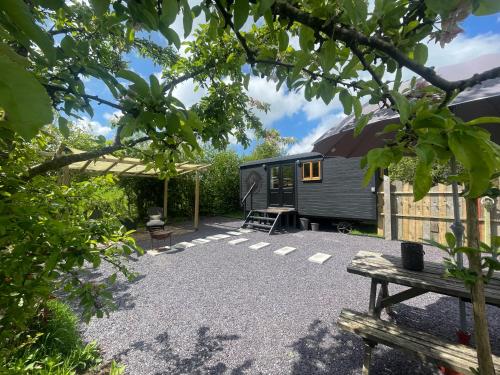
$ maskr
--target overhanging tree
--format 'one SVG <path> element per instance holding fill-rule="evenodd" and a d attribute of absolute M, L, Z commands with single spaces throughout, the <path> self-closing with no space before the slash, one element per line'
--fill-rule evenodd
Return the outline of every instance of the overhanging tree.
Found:
<path fill-rule="evenodd" d="M 390 126 L 386 131 L 395 132 L 394 141 L 383 148 L 371 150 L 364 159 L 362 167 L 367 167 L 367 181 L 376 170 L 397 162 L 406 154 L 414 154 L 417 159 L 416 176 L 414 190 L 416 200 L 423 198 L 433 184 L 429 173 L 434 162 L 444 163 L 454 157 L 463 165 L 465 173 L 452 177 L 467 186 L 466 195 L 468 218 L 467 236 L 468 246 L 457 248 L 450 234 L 445 248 L 452 257 L 459 252 L 467 253 L 470 269 L 460 271 L 452 261 L 448 264 L 452 275 L 462 278 L 471 289 L 480 374 L 494 374 L 485 309 L 484 284 L 499 265 L 497 258 L 498 240 L 490 248 L 479 243 L 475 198 L 492 192 L 491 179 L 498 175 L 500 163 L 500 149 L 490 139 L 490 134 L 479 126 L 484 123 L 500 122 L 500 118 L 479 118 L 465 123 L 446 107 L 457 94 L 488 79 L 500 77 L 500 67 L 457 81 L 449 81 L 438 75 L 434 69 L 425 65 L 428 53 L 426 43 L 431 39 L 444 45 L 453 39 L 460 31 L 458 23 L 472 13 L 478 16 L 500 12 L 500 3 L 492 0 L 454 0 L 450 1 L 428 0 L 377 0 L 372 11 L 368 11 L 368 2 L 363 0 L 342 0 L 329 2 L 272 0 L 248 1 L 207 0 L 203 6 L 210 24 L 209 33 L 216 35 L 226 33 L 234 35 L 240 44 L 240 53 L 236 58 L 244 57 L 253 74 L 276 80 L 278 89 L 284 82 L 292 90 L 303 90 L 306 99 L 321 98 L 328 104 L 337 94 L 346 114 L 354 113 L 357 119 L 356 133 L 361 132 L 371 116 L 362 114 L 360 99 L 366 98 L 370 103 L 379 103 L 400 113 L 400 124 Z M 408 69 L 427 83 L 412 81 L 406 92 L 400 92 L 402 69 Z M 263 26 L 242 30 L 249 17 Z M 292 37 L 298 42 L 298 49 L 289 45 Z M 482 258 L 481 251 L 490 254 Z"/>
<path fill-rule="evenodd" d="M 6 148 L 15 131 L 26 138 L 32 136 L 46 123 L 53 120 L 53 106 L 61 113 L 72 116 L 82 109 L 91 112 L 91 101 L 123 111 L 124 115 L 118 124 L 116 142 L 97 152 L 107 153 L 148 140 L 152 150 L 147 156 L 160 166 L 174 159 L 180 147 L 186 154 L 197 148 L 196 137 L 212 139 L 218 134 L 218 120 L 205 127 L 199 117 L 217 112 L 210 104 L 199 110 L 187 110 L 170 93 L 176 83 L 201 76 L 200 85 L 211 83 L 211 96 L 220 103 L 227 86 L 236 90 L 248 84 L 250 73 L 275 80 L 278 88 L 285 83 L 290 90 L 303 90 L 306 99 L 320 98 L 328 104 L 338 95 L 346 114 L 355 113 L 359 133 L 370 117 L 361 113 L 361 99 L 389 107 L 399 112 L 402 123 L 388 130 L 396 132 L 394 142 L 381 149 L 372 150 L 366 157 L 367 179 L 377 169 L 399 161 L 404 154 L 411 153 L 417 156 L 415 198 L 420 199 L 428 192 L 432 181 L 428 176 L 431 165 L 454 157 L 464 166 L 464 174 L 455 177 L 469 188 L 466 193 L 469 216 L 474 213 L 472 199 L 488 192 L 491 179 L 498 173 L 500 151 L 480 125 L 497 119 L 478 119 L 465 123 L 448 110 L 447 105 L 459 92 L 492 78 L 500 77 L 500 67 L 457 81 L 446 80 L 425 64 L 427 59 L 427 41 L 431 38 L 442 44 L 449 42 L 459 31 L 458 22 L 472 13 L 476 15 L 492 14 L 500 11 L 500 3 L 495 0 L 376 0 L 371 11 L 366 0 L 310 1 L 264 0 L 208 0 L 191 7 L 186 0 L 115 0 L 91 1 L 92 7 L 80 6 L 70 7 L 62 1 L 35 1 L 5 0 L 0 3 L 0 35 L 2 39 L 0 107 L 3 111 L 0 124 Z M 180 39 L 171 26 L 178 14 L 182 14 L 185 35 L 190 34 L 193 18 L 204 14 L 207 26 L 192 45 L 197 47 L 185 61 L 170 63 L 169 50 L 150 48 L 143 41 L 143 49 L 175 68 L 166 70 L 164 83 L 151 76 L 149 83 L 132 72 L 125 70 L 118 55 L 134 43 L 141 30 L 158 30 L 174 45 L 179 47 Z M 468 254 L 470 267 L 468 275 L 474 303 L 474 315 L 480 374 L 493 374 L 486 319 L 484 313 L 484 283 L 490 273 L 483 275 L 483 268 L 499 268 L 494 247 L 490 257 L 481 259 L 476 226 L 468 225 L 468 248 L 455 249 L 452 239 L 447 248 L 453 254 L 460 250 Z M 92 75 L 106 83 L 115 97 L 113 102 L 85 93 L 79 74 Z M 96 152 L 59 157 L 30 170 L 29 176 L 33 177 L 70 163 L 97 157 Z M 413 83 L 407 93 L 400 93 L 402 69 L 407 69 L 427 82 L 428 86 Z M 245 94 L 239 94 L 235 105 L 238 115 L 236 123 L 254 123 L 244 113 Z M 53 35 L 65 35 L 58 47 L 54 44 Z M 234 113 L 224 108 L 226 116 L 219 116 L 229 122 Z M 29 107 L 37 111 L 36 117 L 19 109 Z M 202 54 L 214 50 L 214 60 Z M 132 82 L 129 86 L 122 85 L 118 78 Z M 63 132 L 67 121 L 63 118 L 59 124 Z M 84 35 L 97 37 L 87 44 Z M 88 69 L 81 61 L 95 63 Z M 95 53 L 107 45 L 107 53 Z M 222 129 L 222 134 L 227 133 L 227 123 Z"/>

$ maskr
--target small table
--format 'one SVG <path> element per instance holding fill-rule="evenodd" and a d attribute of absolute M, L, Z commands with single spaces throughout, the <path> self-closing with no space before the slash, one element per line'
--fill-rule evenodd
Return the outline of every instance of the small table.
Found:
<path fill-rule="evenodd" d="M 161 229 L 154 229 L 149 231 L 151 240 L 151 247 L 153 250 L 153 240 L 158 240 L 156 241 L 162 240 L 167 241 L 165 240 L 170 239 L 170 248 L 172 244 L 172 235 L 173 231 L 168 231 Z"/>
<path fill-rule="evenodd" d="M 423 294 L 430 292 L 461 298 L 466 301 L 470 301 L 470 292 L 461 280 L 445 276 L 445 267 L 439 263 L 424 262 L 424 271 L 412 271 L 404 269 L 400 258 L 379 253 L 360 251 L 355 257 L 347 268 L 347 272 L 371 278 L 371 284 L 369 306 L 369 313 L 379 318 L 381 311 L 385 308 L 390 315 L 391 306 Z M 496 272 L 493 277 L 485 286 L 486 303 L 500 307 L 500 277 Z M 388 287 L 389 283 L 406 286 L 410 289 L 389 296 Z M 378 283 L 382 286 L 377 296 Z"/>

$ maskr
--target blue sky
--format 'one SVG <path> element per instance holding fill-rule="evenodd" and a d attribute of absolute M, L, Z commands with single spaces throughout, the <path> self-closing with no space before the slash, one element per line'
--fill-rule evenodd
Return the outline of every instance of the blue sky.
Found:
<path fill-rule="evenodd" d="M 270 104 L 271 110 L 267 113 L 257 113 L 266 127 L 278 129 L 283 136 L 294 137 L 297 142 L 288 149 L 289 154 L 310 151 L 314 140 L 342 119 L 341 106 L 336 98 L 327 107 L 321 100 L 317 101 L 307 102 L 301 93 L 289 92 L 283 87 L 276 93 L 274 83 L 252 76 L 249 87 L 249 94 L 262 101 Z M 432 42 L 428 43 L 429 51 L 428 65 L 438 67 L 467 61 L 484 54 L 500 53 L 500 14 L 483 17 L 470 17 L 462 23 L 463 33 L 443 49 Z M 113 109 L 102 105 L 94 105 L 95 114 L 92 119 L 86 118 L 80 122 L 82 126 L 90 128 L 93 133 L 112 138 L 113 132 L 110 126 L 110 121 L 118 115 Z M 151 74 L 159 74 L 162 69 L 149 61 L 139 58 L 134 54 L 126 56 L 130 64 L 130 68 L 146 78 Z M 203 91 L 194 92 L 192 82 L 188 81 L 176 88 L 173 94 L 189 106 L 197 102 L 203 96 Z M 112 98 L 105 86 L 94 79 L 86 80 L 86 85 L 88 92 L 108 99 Z M 240 145 L 232 144 L 231 147 L 241 153 L 249 153 L 253 145 L 245 151 Z M 179 35 L 183 34 L 181 20 L 177 20 L 174 24 L 174 29 L 180 31 Z M 160 35 L 155 35 L 156 42 L 167 44 Z"/>

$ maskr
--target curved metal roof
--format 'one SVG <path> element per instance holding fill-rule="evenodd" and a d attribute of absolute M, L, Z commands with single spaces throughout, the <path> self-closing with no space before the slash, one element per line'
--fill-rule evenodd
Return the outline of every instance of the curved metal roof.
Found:
<path fill-rule="evenodd" d="M 498 104 L 500 101 L 500 78 L 485 81 L 480 84 L 461 92 L 453 101 L 450 105 L 451 109 L 464 106 L 465 110 L 456 110 L 457 115 L 465 117 L 464 120 L 471 118 L 488 114 L 492 112 L 499 112 L 500 108 Z M 456 80 L 466 79 L 478 73 L 500 66 L 500 54 L 488 54 L 466 62 L 447 66 L 437 69 L 437 72 L 446 79 L 455 81 Z M 355 125 L 355 119 L 354 115 L 350 115 L 334 126 L 314 142 L 313 151 L 317 151 L 325 153 L 325 150 L 319 144 L 340 133 L 353 130 Z M 367 114 L 373 112 L 373 116 L 369 122 L 369 124 L 384 122 L 388 122 L 399 117 L 399 113 L 387 108 L 381 108 L 379 105 L 367 104 L 363 106 L 363 114 Z M 408 87 L 409 80 L 401 88 Z M 480 108 L 473 109 L 474 107 L 484 107 Z"/>

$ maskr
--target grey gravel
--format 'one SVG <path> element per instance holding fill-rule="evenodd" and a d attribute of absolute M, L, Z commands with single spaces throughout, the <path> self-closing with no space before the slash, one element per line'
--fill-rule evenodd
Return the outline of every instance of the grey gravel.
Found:
<path fill-rule="evenodd" d="M 296 232 L 269 236 L 265 233 L 257 232 L 243 235 L 250 241 L 235 245 L 228 244 L 229 238 L 155 256 L 146 255 L 129 264 L 140 276 L 132 283 L 120 282 L 115 291 L 120 308 L 108 318 L 94 319 L 82 329 L 87 340 L 97 340 L 106 359 L 117 359 L 126 365 L 129 374 L 361 374 L 363 343 L 358 337 L 337 329 L 336 320 L 343 307 L 367 312 L 370 279 L 346 273 L 346 267 L 358 251 L 367 250 L 399 255 L 399 242 L 330 232 Z M 423 330 L 453 340 L 458 321 L 456 299 L 430 293 L 396 306 L 397 323 Z M 373 357 L 373 374 L 436 374 L 435 368 L 425 366 L 400 351 L 378 346 Z M 241 222 L 213 219 L 204 222 L 198 232 L 174 238 L 174 243 L 226 232 L 237 228 Z M 493 348 L 496 354 L 500 354 L 500 317 L 498 308 L 488 307 Z M 321 266 L 306 260 L 317 252 L 331 254 L 332 258 Z M 426 247 L 426 259 L 440 261 L 442 254 L 436 249 Z M 284 246 L 292 246 L 298 249 L 284 257 L 272 252 Z M 271 242 L 271 246 L 252 251 L 247 247 L 260 241 Z M 395 293 L 399 288 L 391 286 L 390 291 Z"/>

